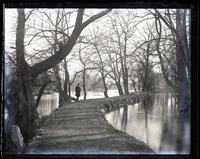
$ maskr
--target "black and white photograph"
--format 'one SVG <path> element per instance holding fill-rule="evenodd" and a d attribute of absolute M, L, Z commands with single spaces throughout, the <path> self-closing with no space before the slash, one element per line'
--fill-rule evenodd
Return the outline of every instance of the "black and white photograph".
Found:
<path fill-rule="evenodd" d="M 197 52 L 192 51 L 191 41 L 192 23 L 192 11 L 190 7 L 168 8 L 138 7 L 134 8 L 88 7 L 64 7 L 63 6 L 56 7 L 4 7 L 3 16 L 4 45 L 3 50 L 3 69 L 4 77 L 1 77 L 4 85 L 3 94 L 4 101 L 3 108 L 3 134 L 2 138 L 3 146 L 2 150 L 4 155 L 75 155 L 155 155 L 191 155 L 192 136 L 191 131 L 191 108 L 197 106 L 191 104 L 191 56 Z"/>

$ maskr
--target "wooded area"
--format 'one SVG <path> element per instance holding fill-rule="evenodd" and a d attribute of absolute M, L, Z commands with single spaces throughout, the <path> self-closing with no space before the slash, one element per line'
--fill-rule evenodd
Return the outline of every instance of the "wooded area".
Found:
<path fill-rule="evenodd" d="M 24 139 L 25 143 L 34 136 L 37 125 L 36 121 L 38 117 L 37 108 L 41 97 L 46 87 L 50 84 L 54 87 L 53 91 L 59 91 L 59 107 L 61 107 L 66 103 L 70 103 L 74 98 L 71 92 L 76 82 L 80 82 L 82 86 L 84 94 L 84 100 L 87 100 L 87 91 L 100 81 L 105 97 L 109 97 L 108 89 L 113 86 L 117 88 L 119 95 L 126 95 L 130 94 L 130 86 L 135 92 L 150 91 L 157 90 L 159 82 L 157 82 L 158 74 L 162 77 L 171 91 L 177 93 L 178 105 L 178 111 L 189 111 L 191 106 L 191 27 L 191 11 L 188 9 L 147 9 L 143 10 L 135 9 L 98 9 L 94 10 L 86 9 L 17 9 L 17 13 L 16 36 L 14 50 L 12 53 L 5 49 L 5 62 L 10 61 L 4 66 L 10 69 L 11 74 L 5 76 L 5 105 L 9 115 L 14 117 L 9 119 L 6 131 L 9 137 L 9 125 L 15 124 L 19 126 L 21 132 Z M 33 99 L 35 94 L 37 94 L 37 100 Z M 76 62 L 79 63 L 77 68 Z"/>

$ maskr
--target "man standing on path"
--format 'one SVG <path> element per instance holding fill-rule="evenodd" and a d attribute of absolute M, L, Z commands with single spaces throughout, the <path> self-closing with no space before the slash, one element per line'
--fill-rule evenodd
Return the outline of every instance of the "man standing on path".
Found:
<path fill-rule="evenodd" d="M 77 101 L 79 99 L 80 95 L 81 89 L 79 85 L 79 82 L 78 84 L 75 88 L 75 94 L 76 92 L 75 96 L 77 96 Z"/>

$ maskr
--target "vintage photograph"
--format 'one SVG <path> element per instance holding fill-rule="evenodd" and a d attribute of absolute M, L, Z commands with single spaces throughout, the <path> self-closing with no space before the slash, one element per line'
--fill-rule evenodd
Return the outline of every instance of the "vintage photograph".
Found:
<path fill-rule="evenodd" d="M 191 8 L 185 8 L 29 8 L 5 8 L 4 7 L 4 85 L 3 154 L 24 154 L 29 155 L 36 154 L 40 155 L 51 154 L 138 154 L 181 154 L 188 155 L 191 151 Z"/>

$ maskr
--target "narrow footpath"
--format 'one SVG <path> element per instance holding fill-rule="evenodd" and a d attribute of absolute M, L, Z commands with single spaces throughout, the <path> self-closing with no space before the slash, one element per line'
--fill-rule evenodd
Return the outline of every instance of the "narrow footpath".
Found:
<path fill-rule="evenodd" d="M 153 153 L 153 151 L 149 148 L 143 142 L 139 141 L 125 133 L 115 129 L 108 123 L 103 114 L 100 112 L 98 107 L 106 100 L 104 99 L 89 99 L 91 100 L 81 101 L 69 104 L 61 108 L 55 110 L 45 121 L 41 128 L 44 130 L 44 134 L 40 136 L 35 136 L 25 149 L 25 154 L 141 154 L 139 153 L 146 154 Z"/>

